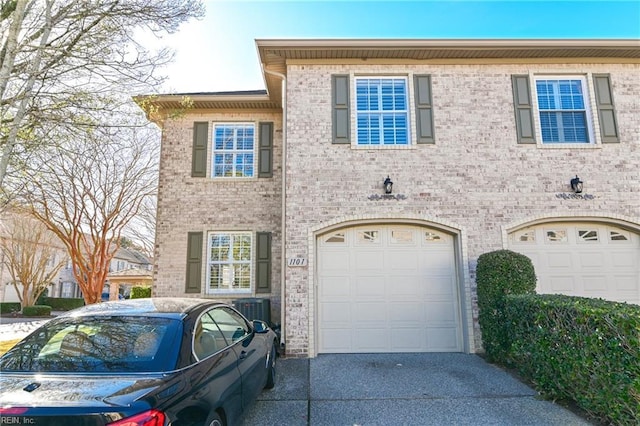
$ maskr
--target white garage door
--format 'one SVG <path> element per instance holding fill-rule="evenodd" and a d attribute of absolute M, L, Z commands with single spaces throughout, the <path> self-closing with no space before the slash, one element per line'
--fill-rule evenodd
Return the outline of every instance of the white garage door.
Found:
<path fill-rule="evenodd" d="M 404 225 L 370 225 L 340 230 L 318 237 L 318 337 L 320 353 L 462 351 L 462 337 L 453 239 L 450 235 L 423 227 Z"/>
<path fill-rule="evenodd" d="M 537 289 L 538 293 L 555 293 L 636 303 L 640 303 L 640 235 L 620 228 L 594 223 L 564 223 L 560 222 L 540 225 L 516 231 L 510 235 L 510 248 L 531 258 L 536 270 L 538 280 Z"/>

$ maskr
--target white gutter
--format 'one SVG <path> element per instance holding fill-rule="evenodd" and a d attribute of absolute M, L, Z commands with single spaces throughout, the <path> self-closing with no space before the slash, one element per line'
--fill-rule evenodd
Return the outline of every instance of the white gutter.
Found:
<path fill-rule="evenodd" d="M 281 327 L 280 346 L 284 350 L 286 337 L 285 328 L 286 321 L 285 300 L 286 294 L 285 290 L 286 276 L 286 187 L 286 152 L 287 118 L 286 75 L 273 71 L 262 68 L 264 73 L 276 76 L 282 79 L 282 157 L 282 163 L 281 212 L 281 241 L 281 318 L 280 316 Z"/>

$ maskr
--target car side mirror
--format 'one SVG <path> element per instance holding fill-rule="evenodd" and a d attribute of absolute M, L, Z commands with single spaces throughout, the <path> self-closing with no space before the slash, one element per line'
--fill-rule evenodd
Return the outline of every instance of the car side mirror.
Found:
<path fill-rule="evenodd" d="M 263 321 L 259 320 L 254 320 L 252 321 L 253 327 L 255 332 L 259 334 L 267 333 L 269 331 L 269 327 L 267 323 Z"/>

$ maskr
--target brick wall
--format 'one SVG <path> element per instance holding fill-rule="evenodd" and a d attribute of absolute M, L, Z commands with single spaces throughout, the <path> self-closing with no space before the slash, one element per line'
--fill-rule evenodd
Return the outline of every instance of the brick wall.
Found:
<path fill-rule="evenodd" d="M 179 118 L 167 121 L 163 129 L 159 186 L 157 227 L 153 292 L 155 296 L 202 296 L 206 294 L 184 294 L 186 269 L 187 232 L 201 231 L 205 233 L 209 231 L 248 231 L 253 232 L 272 232 L 272 285 L 271 294 L 237 294 L 206 296 L 230 301 L 234 299 L 254 296 L 271 298 L 272 322 L 280 322 L 280 265 L 282 241 L 281 224 L 281 179 L 282 123 L 280 114 L 260 112 L 210 113 L 190 113 Z M 214 180 L 210 178 L 191 178 L 191 163 L 194 121 L 209 121 L 209 144 L 215 122 L 255 122 L 257 143 L 258 122 L 269 121 L 274 123 L 274 140 L 273 177 L 232 180 Z M 206 236 L 203 251 L 203 267 L 202 274 L 203 286 L 206 285 Z M 211 146 L 209 146 L 209 159 L 206 175 L 211 176 Z"/>
<path fill-rule="evenodd" d="M 525 65 L 494 64 L 485 65 L 289 65 L 287 75 L 287 158 L 286 257 L 309 257 L 310 264 L 308 269 L 290 268 L 286 269 L 287 351 L 293 355 L 314 355 L 316 319 L 313 263 L 315 236 L 327 224 L 363 220 L 414 219 L 456 228 L 463 267 L 461 292 L 470 337 L 469 350 L 477 350 L 481 345 L 475 301 L 475 262 L 481 253 L 505 247 L 503 229 L 513 223 L 532 218 L 567 216 L 602 216 L 640 218 L 640 100 L 640 67 L 636 65 L 559 64 Z M 432 96 L 436 144 L 399 149 L 366 149 L 331 144 L 331 74 L 370 75 L 397 75 L 428 74 L 432 75 Z M 596 121 L 597 145 L 583 148 L 555 148 L 517 144 L 511 84 L 511 74 L 587 74 L 591 86 L 591 73 L 610 73 L 621 140 L 619 144 L 601 144 Z M 568 183 L 577 173 L 585 183 L 585 192 L 597 196 L 593 201 L 558 199 L 555 194 L 569 191 Z M 371 201 L 367 196 L 381 193 L 383 180 L 388 174 L 394 182 L 394 193 L 407 195 L 405 200 Z M 410 106 L 414 105 L 412 83 L 409 77 Z M 355 134 L 354 115 L 352 107 L 352 139 Z M 595 103 L 592 85 L 588 98 Z M 414 111 L 409 118 L 415 123 Z"/>

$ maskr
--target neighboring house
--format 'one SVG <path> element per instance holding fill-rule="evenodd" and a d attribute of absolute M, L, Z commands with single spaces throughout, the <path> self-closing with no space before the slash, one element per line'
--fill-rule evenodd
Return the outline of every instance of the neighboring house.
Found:
<path fill-rule="evenodd" d="M 252 297 L 269 300 L 273 322 L 280 323 L 288 356 L 310 356 L 331 352 L 368 352 L 477 351 L 481 348 L 475 285 L 475 264 L 482 253 L 505 248 L 526 254 L 534 261 L 540 293 L 564 293 L 640 304 L 640 41 L 636 40 L 258 40 L 257 45 L 267 91 L 188 94 L 194 107 L 181 111 L 184 93 L 145 97 L 158 107 L 149 117 L 163 129 L 153 294 L 160 296 L 198 296 L 232 300 Z"/>
<path fill-rule="evenodd" d="M 117 251 L 110 264 L 110 272 L 108 276 L 104 291 L 112 293 L 111 298 L 115 300 L 119 291 L 122 294 L 128 294 L 132 286 L 137 285 L 147 285 L 151 283 L 151 273 L 152 265 L 150 260 L 143 254 L 134 250 L 121 247 Z M 65 266 L 60 270 L 57 280 L 53 283 L 48 292 L 51 297 L 76 298 L 82 298 L 82 293 L 73 274 L 72 265 L 70 259 Z M 116 284 L 112 290 L 110 284 L 112 281 Z"/>

